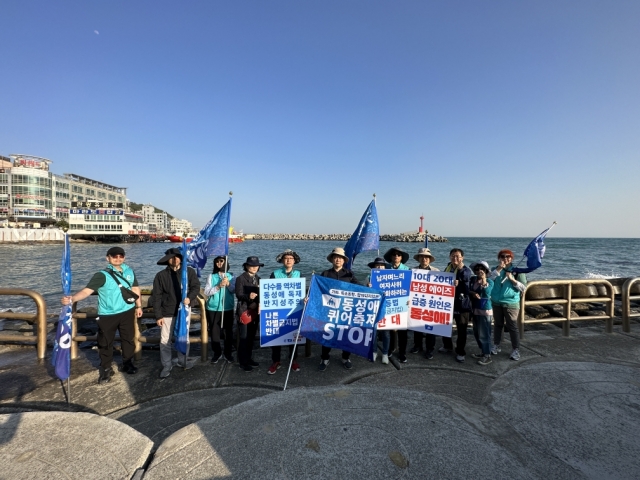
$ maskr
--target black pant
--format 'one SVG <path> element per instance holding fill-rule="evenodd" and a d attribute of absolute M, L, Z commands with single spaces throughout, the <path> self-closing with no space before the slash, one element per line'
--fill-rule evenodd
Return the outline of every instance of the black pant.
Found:
<path fill-rule="evenodd" d="M 425 335 L 421 332 L 414 331 L 413 333 L 413 337 L 414 343 L 413 348 L 417 348 L 418 350 L 422 350 L 422 343 L 424 336 Z"/>
<path fill-rule="evenodd" d="M 213 352 L 215 357 L 219 357 L 222 353 L 221 343 L 221 323 L 223 319 L 222 331 L 224 331 L 224 353 L 225 357 L 231 357 L 232 353 L 233 330 L 234 314 L 234 310 L 228 310 L 223 312 L 206 310 L 207 322 L 207 327 Z"/>
<path fill-rule="evenodd" d="M 432 334 L 424 334 L 425 338 L 425 353 L 433 353 L 435 349 L 436 340 L 437 336 Z"/>
<path fill-rule="evenodd" d="M 467 337 L 467 328 L 470 320 L 471 314 L 470 312 L 462 312 L 454 315 L 454 319 L 457 329 L 457 339 L 455 351 L 456 354 L 462 356 L 466 355 L 465 349 Z M 453 343 L 451 337 L 443 337 L 443 346 L 448 349 L 453 351 Z"/>
<path fill-rule="evenodd" d="M 251 362 L 254 342 L 259 325 L 259 321 L 253 321 L 246 325 L 239 323 L 238 326 L 238 330 L 240 338 L 238 349 L 238 361 L 240 365 L 247 365 Z"/>
<path fill-rule="evenodd" d="M 406 330 L 398 330 L 397 332 L 398 344 L 398 355 L 401 357 L 406 357 L 406 349 L 408 341 L 408 331 Z"/>
<path fill-rule="evenodd" d="M 115 338 L 116 330 L 119 330 L 123 362 L 124 363 L 130 362 L 133 358 L 135 349 L 134 344 L 135 329 L 134 326 L 136 308 L 124 312 L 112 315 L 100 315 L 97 322 L 99 329 L 97 337 L 97 341 L 99 349 L 100 363 L 102 369 L 105 370 L 110 367 L 113 359 L 113 345 Z"/>
<path fill-rule="evenodd" d="M 272 361 L 273 363 L 280 362 L 281 360 L 281 350 L 282 346 L 273 346 L 275 347 L 271 347 L 272 355 Z M 297 359 L 298 355 L 298 351 L 300 347 L 300 344 L 295 350 L 295 355 L 294 352 L 294 345 L 290 345 L 288 346 L 289 352 L 289 359 L 293 355 L 294 360 Z"/>
<path fill-rule="evenodd" d="M 331 348 L 322 346 L 321 353 L 321 359 L 324 360 L 329 360 L 330 358 L 330 354 Z M 350 358 L 350 352 L 342 351 L 342 359 L 347 360 Z"/>

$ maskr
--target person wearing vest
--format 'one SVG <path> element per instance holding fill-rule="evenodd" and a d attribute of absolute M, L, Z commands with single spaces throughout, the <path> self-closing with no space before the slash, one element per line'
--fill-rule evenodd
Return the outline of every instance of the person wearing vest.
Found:
<path fill-rule="evenodd" d="M 237 300 L 236 314 L 238 329 L 239 340 L 238 353 L 238 361 L 240 366 L 244 371 L 249 372 L 255 367 L 260 365 L 252 359 L 252 354 L 254 342 L 259 326 L 259 284 L 260 278 L 257 274 L 260 268 L 264 266 L 259 260 L 258 256 L 250 256 L 243 265 L 244 273 L 237 277 L 236 281 L 235 292 Z M 241 322 L 242 316 L 245 312 L 250 316 L 250 321 L 246 323 Z"/>
<path fill-rule="evenodd" d="M 473 272 L 463 263 L 464 257 L 463 249 L 455 248 L 450 251 L 450 262 L 444 270 L 446 272 L 455 272 L 454 320 L 457 328 L 457 339 L 455 351 L 456 355 L 456 361 L 461 363 L 465 361 L 466 352 L 465 349 L 467 338 L 467 330 L 471 315 L 472 307 L 469 294 L 469 283 Z M 442 337 L 443 345 L 438 351 L 442 353 L 449 353 L 454 350 L 452 338 L 448 337 Z"/>
<path fill-rule="evenodd" d="M 506 322 L 506 328 L 509 333 L 512 346 L 511 360 L 518 361 L 520 357 L 519 346 L 519 334 L 517 320 L 520 309 L 521 294 L 525 291 L 527 282 L 526 275 L 522 273 L 513 274 L 513 251 L 505 249 L 498 253 L 499 264 L 493 271 L 490 277 L 494 282 L 491 298 L 493 306 L 494 322 L 494 343 L 491 354 L 496 355 L 501 351 L 500 345 L 503 329 Z"/>
<path fill-rule="evenodd" d="M 293 266 L 301 261 L 299 255 L 294 251 L 288 249 L 276 256 L 276 262 L 283 264 L 281 268 L 273 272 L 270 276 L 270 278 L 300 278 L 300 271 L 293 269 Z M 272 364 L 267 372 L 270 375 L 274 375 L 281 365 L 281 346 L 271 347 L 272 357 Z M 289 345 L 289 359 L 293 354 L 293 360 L 291 368 L 294 372 L 299 372 L 301 369 L 297 361 L 298 349 L 296 348 L 294 353 L 294 345 Z"/>
<path fill-rule="evenodd" d="M 429 360 L 434 358 L 433 354 L 435 349 L 436 339 L 436 335 L 414 331 L 413 334 L 414 343 L 413 347 L 410 351 L 410 353 L 415 354 L 419 353 L 422 349 L 422 341 L 425 337 L 425 358 Z M 413 269 L 424 270 L 439 271 L 439 269 L 430 264 L 436 260 L 431 253 L 429 248 L 420 248 L 417 254 L 413 258 L 420 263 L 419 265 Z"/>
<path fill-rule="evenodd" d="M 204 293 L 208 298 L 206 304 L 207 327 L 209 332 L 213 353 L 211 363 L 216 364 L 223 355 L 221 344 L 221 333 L 224 332 L 224 357 L 227 363 L 233 363 L 234 359 L 232 354 L 234 311 L 235 300 L 234 296 L 235 290 L 235 277 L 228 271 L 229 267 L 225 256 L 218 256 L 213 261 L 214 266 L 212 274 L 208 278 Z"/>
<path fill-rule="evenodd" d="M 472 264 L 470 268 L 474 272 L 475 276 L 471 278 L 470 285 L 470 293 L 473 309 L 473 330 L 474 336 L 478 345 L 481 350 L 481 354 L 472 354 L 472 357 L 478 359 L 478 364 L 483 365 L 487 365 L 492 362 L 491 357 L 491 325 L 493 317 L 492 303 L 490 298 L 494 284 L 493 280 L 489 278 L 490 270 L 488 263 L 484 261 L 480 261 Z"/>
<path fill-rule="evenodd" d="M 382 356 L 381 360 L 383 364 L 389 364 L 390 331 L 391 330 L 377 330 L 377 338 L 382 341 Z M 384 259 L 380 257 L 376 257 L 372 262 L 368 263 L 369 269 L 386 269 L 387 263 Z M 366 282 L 368 287 L 372 288 L 371 279 L 371 275 L 369 275 Z M 377 345 L 373 354 L 373 362 L 375 362 L 377 358 Z"/>
<path fill-rule="evenodd" d="M 351 270 L 343 268 L 348 259 L 343 248 L 338 247 L 333 249 L 331 253 L 326 257 L 328 261 L 332 263 L 332 268 L 322 272 L 320 276 L 349 283 L 360 284 Z M 330 356 L 331 348 L 322 346 L 321 351 L 321 361 L 318 370 L 322 372 L 326 370 L 330 360 Z M 350 361 L 350 352 L 342 351 L 342 364 L 345 369 L 349 370 L 353 367 Z"/>
<path fill-rule="evenodd" d="M 384 254 L 384 258 L 388 263 L 390 269 L 401 270 L 409 270 L 409 268 L 405 265 L 409 258 L 409 253 L 404 251 L 401 248 L 393 247 Z M 398 345 L 398 359 L 400 363 L 407 363 L 406 350 L 408 339 L 408 331 L 406 330 L 396 330 L 397 341 Z M 393 352 L 395 345 L 389 349 Z"/>
<path fill-rule="evenodd" d="M 98 296 L 98 345 L 100 360 L 100 366 L 98 384 L 107 383 L 115 373 L 111 366 L 113 359 L 113 347 L 116 331 L 119 331 L 123 362 L 121 371 L 134 375 L 138 370 L 133 363 L 135 327 L 134 323 L 142 314 L 140 291 L 134 271 L 124 263 L 125 257 L 125 251 L 120 247 L 112 247 L 107 252 L 106 258 L 108 265 L 105 270 L 95 273 L 85 288 L 70 296 L 62 297 L 61 304 L 68 305 L 80 301 L 97 292 Z M 121 286 L 135 293 L 138 297 L 133 303 L 127 303 L 124 299 Z"/>
<path fill-rule="evenodd" d="M 173 366 L 172 357 L 172 339 L 182 297 L 182 271 L 183 261 L 181 249 L 177 248 L 171 248 L 165 251 L 165 255 L 156 264 L 165 265 L 167 267 L 156 274 L 153 284 L 153 308 L 157 324 L 161 329 L 160 353 L 162 368 L 160 375 L 161 380 L 168 377 Z M 195 270 L 187 266 L 187 295 L 183 303 L 188 307 L 195 303 L 200 292 L 200 283 Z M 186 370 L 193 367 L 193 362 L 188 361 L 189 345 L 188 342 L 185 354 L 177 353 L 177 366 Z M 190 324 L 190 311 L 187 317 L 187 332 Z"/>

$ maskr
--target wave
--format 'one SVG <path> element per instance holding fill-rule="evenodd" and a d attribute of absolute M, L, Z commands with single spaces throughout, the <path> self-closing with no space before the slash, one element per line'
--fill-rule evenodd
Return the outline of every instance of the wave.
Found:
<path fill-rule="evenodd" d="M 608 274 L 603 274 L 595 272 L 587 271 L 584 276 L 583 278 L 588 279 L 603 279 L 616 278 L 620 278 L 620 275 L 616 274 L 612 272 Z"/>

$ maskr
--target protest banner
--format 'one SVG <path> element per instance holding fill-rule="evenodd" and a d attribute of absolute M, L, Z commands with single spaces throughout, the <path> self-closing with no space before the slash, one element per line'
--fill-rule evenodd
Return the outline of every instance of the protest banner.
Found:
<path fill-rule="evenodd" d="M 452 272 L 443 272 L 423 270 L 412 270 L 412 274 L 409 297 L 408 329 L 445 337 L 451 337 L 453 320 L 453 309 L 455 290 L 454 282 L 456 275 Z"/>
<path fill-rule="evenodd" d="M 372 359 L 375 346 L 376 323 L 384 316 L 385 302 L 384 292 L 370 288 L 314 275 L 312 279 L 308 300 L 304 313 L 301 326 L 301 334 L 305 337 L 326 347 L 339 349 Z"/>
<path fill-rule="evenodd" d="M 260 347 L 268 347 L 290 345 L 296 343 L 303 344 L 307 341 L 302 337 L 298 337 L 298 330 L 304 305 L 303 301 L 305 294 L 305 278 L 283 278 L 279 279 L 260 279 Z"/>
<path fill-rule="evenodd" d="M 377 330 L 406 330 L 408 323 L 408 310 L 409 294 L 411 279 L 411 270 L 403 270 L 375 269 L 371 271 L 371 282 L 372 288 L 383 291 L 386 299 L 386 310 L 384 316 L 377 325 Z"/>

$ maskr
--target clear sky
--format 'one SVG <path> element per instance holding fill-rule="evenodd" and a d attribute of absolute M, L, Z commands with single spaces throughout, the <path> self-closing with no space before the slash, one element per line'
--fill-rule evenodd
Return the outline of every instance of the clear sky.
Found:
<path fill-rule="evenodd" d="M 232 225 L 247 232 L 352 232 L 375 191 L 382 234 L 416 230 L 422 212 L 429 232 L 446 236 L 534 236 L 557 219 L 554 236 L 640 237 L 638 182 L 640 173 L 640 1 L 626 1 L 390 1 L 249 1 L 36 1 L 2 2 L 0 17 L 0 154 L 21 153 L 50 158 L 55 173 L 74 173 L 127 188 L 131 201 L 153 204 L 200 227 L 225 203 L 229 189 L 234 191 Z"/>

